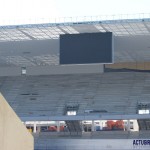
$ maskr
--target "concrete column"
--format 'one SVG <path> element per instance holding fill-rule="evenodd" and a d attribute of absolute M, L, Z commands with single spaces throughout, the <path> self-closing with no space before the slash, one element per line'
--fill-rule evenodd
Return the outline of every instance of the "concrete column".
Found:
<path fill-rule="evenodd" d="M 101 122 L 101 129 L 103 130 L 104 125 L 102 120 Z"/>
<path fill-rule="evenodd" d="M 127 120 L 127 131 L 130 131 L 130 120 Z"/>
<path fill-rule="evenodd" d="M 81 125 L 82 129 L 82 132 L 84 132 L 84 125 L 82 121 Z"/>
<path fill-rule="evenodd" d="M 0 95 L 0 150 L 34 150 L 34 141 L 33 137 L 26 128 L 25 126 L 19 118 L 14 111 L 7 102 L 1 94 Z"/>
<path fill-rule="evenodd" d="M 60 132 L 60 121 L 56 121 L 57 127 L 57 132 Z"/>
<path fill-rule="evenodd" d="M 33 132 L 36 133 L 36 123 L 34 123 Z"/>
<path fill-rule="evenodd" d="M 139 131 L 139 126 L 137 120 L 133 120 L 133 125 L 134 131 Z"/>
<path fill-rule="evenodd" d="M 39 134 L 41 130 L 41 126 L 37 126 L 37 131 Z"/>
<path fill-rule="evenodd" d="M 92 131 L 94 131 L 94 120 L 92 120 Z"/>

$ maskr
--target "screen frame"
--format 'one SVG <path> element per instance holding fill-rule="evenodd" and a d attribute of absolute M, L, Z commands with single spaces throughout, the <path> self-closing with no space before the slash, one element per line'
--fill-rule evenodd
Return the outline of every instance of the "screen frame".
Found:
<path fill-rule="evenodd" d="M 97 64 L 114 64 L 114 36 L 112 32 L 95 32 L 93 33 L 83 33 L 71 34 L 72 35 L 85 34 L 96 34 L 94 33 L 98 34 L 102 34 L 100 33 L 104 34 L 107 33 L 111 33 L 112 38 L 111 39 L 111 54 L 112 58 L 110 59 L 113 61 L 109 62 L 100 62 L 96 63 L 98 62 L 94 63 L 96 62 L 90 63 L 69 63 L 71 64 L 67 63 L 62 63 L 61 60 L 61 38 L 66 35 L 70 35 L 70 34 L 61 34 L 59 40 L 59 55 L 60 53 L 59 58 L 59 65 L 71 65 L 69 66 L 74 65 L 87 65 L 92 64 L 90 65 L 94 64 L 92 65 Z"/>

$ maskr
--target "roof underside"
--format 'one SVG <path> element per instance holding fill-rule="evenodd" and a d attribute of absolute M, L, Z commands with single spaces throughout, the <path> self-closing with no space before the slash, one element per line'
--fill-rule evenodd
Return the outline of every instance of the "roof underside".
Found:
<path fill-rule="evenodd" d="M 149 51 L 150 45 L 149 43 L 150 39 L 150 18 L 144 19 L 133 19 L 117 20 L 97 21 L 83 22 L 55 23 L 39 24 L 11 26 L 0 26 L 0 66 L 31 66 L 59 65 L 59 34 L 78 34 L 82 33 L 105 32 L 113 32 L 114 36 L 114 62 L 150 62 L 150 49 Z M 45 46 L 46 45 L 45 41 L 48 41 L 49 45 Z M 27 45 L 30 47 L 23 46 L 21 45 Z"/>
<path fill-rule="evenodd" d="M 77 34 L 81 33 L 106 32 L 112 32 L 116 36 L 124 36 L 143 35 L 150 35 L 150 19 L 127 19 L 125 20 L 99 21 L 81 22 L 55 23 L 40 24 L 24 25 L 4 26 L 0 26 L 0 41 L 14 41 L 31 40 L 35 40 L 54 39 L 58 39 L 60 34 Z"/>

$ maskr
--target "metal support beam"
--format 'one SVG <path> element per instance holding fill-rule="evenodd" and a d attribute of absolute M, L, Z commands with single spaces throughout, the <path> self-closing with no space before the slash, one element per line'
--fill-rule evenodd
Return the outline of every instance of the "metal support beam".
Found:
<path fill-rule="evenodd" d="M 79 121 L 86 120 L 127 120 L 142 119 L 150 119 L 150 115 L 148 114 L 140 114 L 124 115 L 110 115 L 112 114 L 106 115 L 102 115 L 98 114 L 100 115 L 83 115 L 77 116 L 79 115 L 73 116 L 54 116 L 48 117 L 50 116 L 45 117 L 47 116 L 39 117 L 20 117 L 22 121 L 71 121 L 75 120 Z"/>

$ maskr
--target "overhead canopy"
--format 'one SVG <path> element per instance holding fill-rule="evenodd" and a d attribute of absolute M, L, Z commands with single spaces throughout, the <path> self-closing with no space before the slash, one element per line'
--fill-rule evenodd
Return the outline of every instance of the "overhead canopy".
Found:
<path fill-rule="evenodd" d="M 126 19 L 124 20 L 117 20 L 97 21 L 76 22 L 60 23 L 52 23 L 38 24 L 24 25 L 4 26 L 0 26 L 0 41 L 15 41 L 34 40 L 54 39 L 58 39 L 60 34 L 75 34 L 84 33 L 89 32 L 87 33 L 98 32 L 112 32 L 116 36 L 125 36 L 144 35 L 150 35 L 150 19 Z"/>

